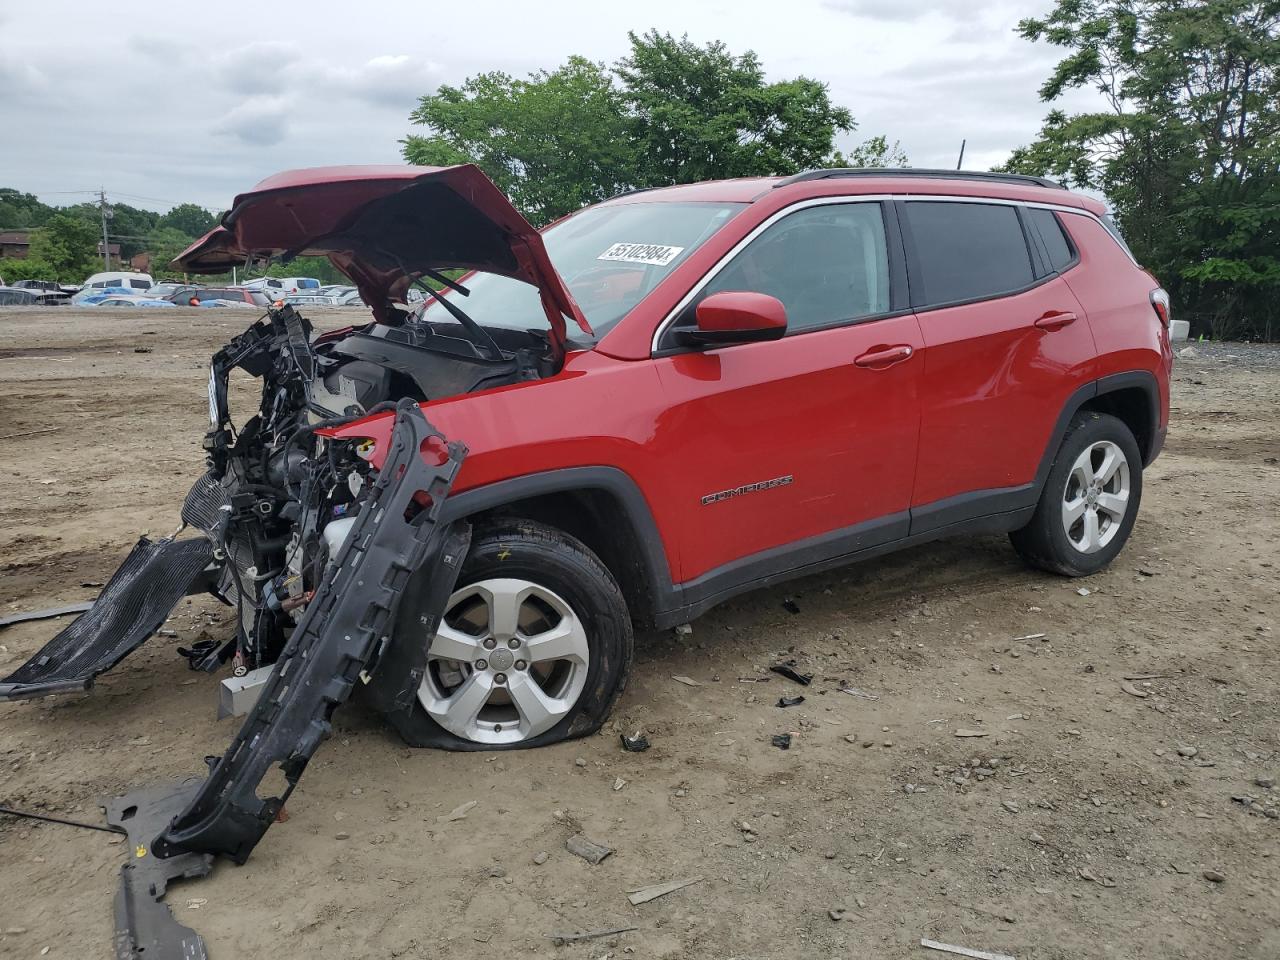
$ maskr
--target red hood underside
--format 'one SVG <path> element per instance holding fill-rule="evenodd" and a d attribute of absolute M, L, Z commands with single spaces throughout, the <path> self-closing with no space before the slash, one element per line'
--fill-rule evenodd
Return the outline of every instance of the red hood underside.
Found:
<path fill-rule="evenodd" d="M 547 256 L 540 234 L 476 166 L 469 164 L 447 167 L 405 166 L 339 166 L 288 171 L 268 178 L 238 197 L 219 225 L 173 260 L 174 267 L 193 273 L 220 273 L 245 264 L 247 258 L 324 255 L 356 285 L 378 320 L 389 320 L 389 301 L 403 299 L 412 280 L 426 270 L 465 269 L 505 275 L 537 286 L 557 345 L 565 338 L 565 317 L 572 317 L 585 333 L 592 333 L 579 307 Z"/>

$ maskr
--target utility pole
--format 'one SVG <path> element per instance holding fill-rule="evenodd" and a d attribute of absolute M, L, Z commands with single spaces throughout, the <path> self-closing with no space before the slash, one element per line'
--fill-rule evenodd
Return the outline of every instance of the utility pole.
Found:
<path fill-rule="evenodd" d="M 100 189 L 99 194 L 102 231 L 102 243 L 104 271 L 111 271 L 107 221 L 113 216 L 113 212 L 108 205 L 104 189 Z"/>

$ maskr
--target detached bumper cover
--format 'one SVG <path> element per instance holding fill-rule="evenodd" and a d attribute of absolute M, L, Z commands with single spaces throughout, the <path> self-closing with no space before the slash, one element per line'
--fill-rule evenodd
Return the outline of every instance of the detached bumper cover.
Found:
<path fill-rule="evenodd" d="M 218 853 L 242 864 L 272 823 L 322 741 L 330 734 L 332 712 L 347 699 L 362 676 L 371 674 L 384 707 L 393 710 L 402 703 L 403 678 L 381 678 L 382 669 L 417 671 L 416 657 L 383 657 L 393 646 L 390 635 L 401 594 L 427 562 L 435 564 L 429 584 L 432 598 L 448 598 L 464 557 L 451 524 L 440 524 L 441 508 L 467 450 L 459 443 L 448 444 L 448 457 L 439 466 L 426 463 L 420 453 L 427 439 L 442 438 L 412 401 L 403 401 L 397 410 L 390 452 L 343 548 L 332 563 L 276 664 L 253 710 L 223 756 L 214 762 L 208 778 L 192 792 L 189 783 L 177 786 L 155 802 L 156 822 L 169 824 L 148 842 L 139 842 L 147 857 L 196 864 L 186 858 Z M 176 960 L 190 956 L 178 935 L 152 947 L 139 939 L 144 929 L 171 929 L 172 916 L 160 921 L 142 910 L 168 911 L 154 899 L 137 898 L 125 930 L 116 930 L 119 960 Z M 288 783 L 280 796 L 260 798 L 256 789 L 276 764 Z M 131 883 L 128 873 L 122 875 L 122 890 Z"/>
<path fill-rule="evenodd" d="M 22 700 L 56 693 L 82 691 L 92 686 L 95 678 L 113 667 L 148 639 L 160 627 L 212 559 L 212 546 L 206 538 L 151 541 L 143 536 L 112 577 L 92 606 L 54 637 L 34 657 L 0 683 L 0 701 Z"/>

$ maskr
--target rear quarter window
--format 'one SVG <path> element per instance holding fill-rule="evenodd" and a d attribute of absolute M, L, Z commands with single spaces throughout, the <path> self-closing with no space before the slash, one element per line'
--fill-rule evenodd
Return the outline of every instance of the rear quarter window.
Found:
<path fill-rule="evenodd" d="M 1050 267 L 1056 271 L 1063 271 L 1074 261 L 1075 255 L 1066 237 L 1060 222 L 1052 210 L 1040 208 L 1028 208 L 1026 212 L 1029 219 L 1044 244 Z"/>
<path fill-rule="evenodd" d="M 911 278 L 913 290 L 918 286 L 923 296 L 912 298 L 922 305 L 937 305 L 989 298 L 1025 288 L 1035 281 L 1029 252 L 1016 209 L 1012 206 L 969 202 L 909 201 L 904 204 L 906 220 L 917 252 Z"/>

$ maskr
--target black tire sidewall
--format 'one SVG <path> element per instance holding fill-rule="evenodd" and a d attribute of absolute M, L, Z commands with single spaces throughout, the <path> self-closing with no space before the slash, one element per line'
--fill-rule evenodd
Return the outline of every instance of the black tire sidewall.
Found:
<path fill-rule="evenodd" d="M 479 743 L 460 738 L 436 724 L 419 702 L 415 703 L 409 730 L 400 731 L 411 744 L 461 751 L 490 751 L 531 748 L 587 735 L 598 730 L 624 687 L 632 655 L 632 628 L 623 593 L 602 563 L 581 542 L 548 526 L 529 522 L 516 522 L 477 530 L 454 589 L 485 579 L 502 578 L 524 579 L 544 587 L 562 598 L 581 620 L 588 639 L 590 657 L 585 685 L 576 705 L 556 726 L 535 737 L 513 744 Z M 407 599 L 398 618 L 405 625 L 417 621 L 417 605 Z"/>
<path fill-rule="evenodd" d="M 1076 416 L 1048 476 L 1034 523 L 1041 524 L 1039 540 L 1050 552 L 1049 560 L 1071 575 L 1084 576 L 1097 572 L 1109 565 L 1126 544 L 1136 521 L 1142 496 L 1143 470 L 1141 454 L 1133 434 L 1121 420 L 1108 414 L 1090 411 Z M 1061 507 L 1071 469 L 1079 455 L 1089 446 L 1100 441 L 1111 441 L 1121 449 L 1128 463 L 1130 478 L 1130 493 L 1128 506 L 1119 530 L 1106 547 L 1096 553 L 1086 554 L 1076 549 L 1069 539 L 1061 519 Z"/>

